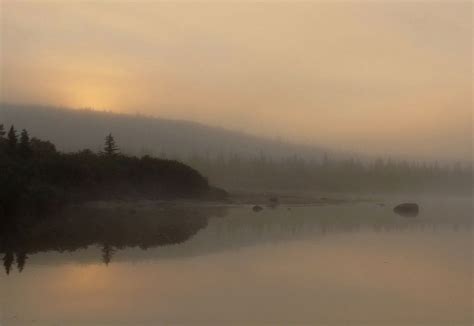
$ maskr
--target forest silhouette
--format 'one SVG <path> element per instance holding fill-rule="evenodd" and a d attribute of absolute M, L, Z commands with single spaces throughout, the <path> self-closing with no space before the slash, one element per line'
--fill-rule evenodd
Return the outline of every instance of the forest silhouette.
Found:
<path fill-rule="evenodd" d="M 106 135 L 104 149 L 99 154 L 87 149 L 78 152 L 64 153 L 57 151 L 54 144 L 34 137 L 30 139 L 28 132 L 23 129 L 19 136 L 13 124 L 7 133 L 3 125 L 0 126 L 0 194 L 0 218 L 5 219 L 15 216 L 45 215 L 68 203 L 74 203 L 92 200 L 123 199 L 138 199 L 202 198 L 223 199 L 226 195 L 226 191 L 210 186 L 206 178 L 196 170 L 178 161 L 144 156 L 140 158 L 121 154 L 112 134 Z"/>

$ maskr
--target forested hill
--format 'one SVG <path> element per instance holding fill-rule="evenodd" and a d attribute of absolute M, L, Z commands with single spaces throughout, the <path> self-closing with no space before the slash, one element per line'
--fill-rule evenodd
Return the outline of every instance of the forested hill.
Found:
<path fill-rule="evenodd" d="M 220 128 L 207 126 L 193 122 L 153 118 L 145 116 L 113 113 L 88 110 L 76 110 L 37 106 L 25 106 L 0 103 L 0 121 L 6 125 L 14 124 L 25 128 L 38 137 L 54 142 L 58 149 L 64 151 L 75 151 L 87 148 L 97 152 L 101 147 L 104 130 L 112 132 L 120 145 L 123 153 L 141 156 L 147 154 L 154 156 L 178 158 L 187 158 L 197 154 L 211 157 L 231 155 L 237 155 L 242 158 L 260 156 L 262 152 L 268 158 L 284 158 L 295 155 L 307 159 L 321 159 L 324 151 L 316 147 L 286 143 L 281 141 L 266 139 Z"/>
<path fill-rule="evenodd" d="M 472 163 L 448 163 L 407 161 L 385 158 L 352 157 L 343 154 L 326 151 L 313 147 L 296 145 L 265 139 L 189 122 L 168 120 L 138 116 L 83 110 L 58 109 L 47 107 L 0 104 L 0 123 L 25 128 L 38 138 L 52 141 L 60 151 L 76 151 L 88 148 L 95 152 L 102 150 L 104 133 L 112 132 L 120 146 L 122 153 L 139 157 L 149 155 L 154 157 L 179 159 L 202 173 L 213 183 L 229 190 L 262 191 L 303 191 L 359 193 L 399 192 L 467 194 L 472 193 Z"/>
<path fill-rule="evenodd" d="M 102 151 L 95 153 L 87 149 L 76 152 L 63 153 L 58 151 L 53 143 L 41 140 L 35 137 L 31 138 L 24 128 L 20 133 L 12 126 L 6 129 L 0 122 L 0 218 L 21 215 L 42 215 L 55 210 L 66 203 L 93 200 L 122 199 L 154 199 L 189 198 L 222 199 L 226 197 L 225 191 L 210 186 L 206 178 L 197 171 L 181 162 L 144 156 L 140 158 L 121 154 L 112 134 L 107 134 Z"/>

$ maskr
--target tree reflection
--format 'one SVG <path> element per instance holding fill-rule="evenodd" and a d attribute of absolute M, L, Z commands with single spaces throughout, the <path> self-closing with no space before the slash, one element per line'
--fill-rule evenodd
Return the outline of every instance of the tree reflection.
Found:
<path fill-rule="evenodd" d="M 20 252 L 16 254 L 17 267 L 19 272 L 22 272 L 24 268 L 27 258 L 27 256 L 25 252 Z"/>
<path fill-rule="evenodd" d="M 115 249 L 109 244 L 107 243 L 103 245 L 102 250 L 102 258 L 103 262 L 107 265 L 111 262 L 111 259 L 115 251 Z"/>
<path fill-rule="evenodd" d="M 115 207 L 99 208 L 75 207 L 44 220 L 24 220 L 18 223 L 0 224 L 0 254 L 3 254 L 4 271 L 9 274 L 15 261 L 19 273 L 25 268 L 28 257 L 40 252 L 56 251 L 61 252 L 71 252 L 93 246 L 100 247 L 98 258 L 106 265 L 112 263 L 119 251 L 128 248 L 139 248 L 143 250 L 154 247 L 184 243 L 208 225 L 209 217 L 226 217 L 227 207 L 211 207 L 195 209 L 172 206 L 145 206 L 143 207 Z M 375 232 L 403 232 L 407 230 L 419 230 L 428 232 L 438 229 L 460 230 L 472 227 L 472 216 L 456 214 L 447 218 L 442 214 L 409 219 L 397 216 L 389 209 L 385 210 L 367 206 L 357 207 L 348 205 L 316 207 L 294 207 L 290 210 L 280 206 L 273 209 L 265 209 L 258 214 L 253 213 L 250 208 L 245 206 L 237 208 L 225 219 L 215 219 L 206 230 L 206 236 L 195 239 L 193 243 L 173 248 L 173 255 L 180 254 L 180 250 L 188 245 L 192 247 L 190 251 L 182 250 L 184 254 L 206 253 L 271 241 L 278 241 L 288 239 L 299 239 L 307 236 L 320 237 L 341 233 L 358 232 L 369 229 Z"/>
<path fill-rule="evenodd" d="M 7 274 L 11 273 L 11 268 L 16 259 L 17 268 L 19 272 L 23 271 L 29 255 L 40 252 L 55 251 L 62 252 L 66 251 L 71 252 L 93 245 L 101 246 L 102 260 L 106 266 L 111 262 L 114 254 L 118 250 L 129 247 L 138 247 L 142 249 L 165 245 L 181 243 L 188 240 L 201 229 L 206 226 L 210 217 L 224 215 L 221 208 L 184 209 L 175 207 L 134 210 L 133 215 L 129 209 L 105 209 L 76 207 L 55 216 L 41 220 L 22 219 L 14 223 L 4 223 L 0 229 L 0 253 L 4 253 L 3 260 L 4 267 Z"/>
<path fill-rule="evenodd" d="M 11 267 L 14 261 L 14 256 L 13 252 L 9 251 L 5 253 L 3 258 L 3 262 L 6 273 L 7 274 L 9 274 L 11 269 Z"/>

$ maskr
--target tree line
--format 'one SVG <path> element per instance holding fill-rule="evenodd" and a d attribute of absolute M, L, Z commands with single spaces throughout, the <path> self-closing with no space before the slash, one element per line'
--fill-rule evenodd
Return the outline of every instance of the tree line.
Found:
<path fill-rule="evenodd" d="M 203 172 L 211 181 L 229 189 L 235 189 L 265 191 L 275 190 L 288 191 L 338 192 L 345 193 L 357 192 L 362 193 L 432 192 L 460 194 L 469 194 L 472 190 L 472 165 L 457 163 L 449 165 L 445 165 L 435 162 L 414 162 L 390 159 L 359 160 L 355 158 L 337 159 L 325 155 L 320 159 L 305 159 L 296 155 L 283 158 L 271 158 L 263 154 L 252 157 L 242 157 L 238 155 L 218 155 L 213 157 L 200 154 L 195 154 L 182 160 Z"/>
<path fill-rule="evenodd" d="M 97 153 L 87 149 L 81 151 L 68 153 L 59 152 L 51 142 L 31 137 L 27 130 L 17 131 L 13 125 L 7 131 L 0 123 L 0 218 L 22 215 L 43 215 L 60 207 L 65 203 L 95 200 L 124 198 L 128 199 L 139 198 L 161 199 L 183 197 L 183 198 L 224 197 L 226 192 L 210 186 L 206 178 L 196 170 L 178 161 L 155 158 L 150 156 L 137 157 L 125 155 L 120 152 L 112 134 L 108 134 L 105 138 L 103 150 Z"/>

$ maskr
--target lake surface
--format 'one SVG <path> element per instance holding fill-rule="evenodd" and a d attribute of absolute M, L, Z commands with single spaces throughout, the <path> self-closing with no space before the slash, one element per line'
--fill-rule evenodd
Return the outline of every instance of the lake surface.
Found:
<path fill-rule="evenodd" d="M 156 224 L 155 208 L 113 211 L 120 223 L 113 225 L 113 218 L 80 211 L 56 223 L 41 223 L 26 234 L 19 230 L 12 230 L 2 246 L 5 271 L 0 275 L 0 325 L 209 325 L 295 325 L 473 325 L 473 269 L 472 200 L 441 199 L 420 201 L 422 209 L 417 217 L 401 217 L 392 212 L 394 202 L 386 201 L 384 206 L 368 202 L 321 206 L 279 206 L 254 213 L 249 206 L 229 207 L 194 215 L 188 211 L 180 211 Z M 90 228 L 87 218 L 103 221 Z M 182 225 L 174 221 L 184 216 Z M 81 231 L 89 234 L 85 238 L 80 236 Z"/>

